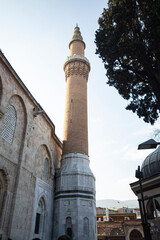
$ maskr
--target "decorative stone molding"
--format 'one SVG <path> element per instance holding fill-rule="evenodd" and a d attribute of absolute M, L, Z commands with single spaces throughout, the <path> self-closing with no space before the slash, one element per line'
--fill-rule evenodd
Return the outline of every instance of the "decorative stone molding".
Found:
<path fill-rule="evenodd" d="M 88 63 L 88 65 L 90 65 L 89 61 L 86 57 L 79 55 L 74 55 L 72 56 L 68 56 L 64 64 L 64 69 L 65 67 L 65 65 L 69 62 L 77 60 L 83 61 Z"/>
<path fill-rule="evenodd" d="M 75 55 L 68 57 L 64 64 L 65 77 L 67 81 L 67 78 L 74 75 L 78 75 L 82 76 L 87 80 L 88 80 L 88 76 L 90 69 L 90 64 L 87 58 L 83 56 Z"/>
<path fill-rule="evenodd" d="M 80 62 L 77 61 L 73 62 L 69 62 L 65 67 L 65 77 L 67 81 L 67 78 L 74 75 L 78 75 L 83 76 L 87 81 L 88 79 L 89 69 L 90 71 L 88 64 L 84 63 L 86 62 Z"/>

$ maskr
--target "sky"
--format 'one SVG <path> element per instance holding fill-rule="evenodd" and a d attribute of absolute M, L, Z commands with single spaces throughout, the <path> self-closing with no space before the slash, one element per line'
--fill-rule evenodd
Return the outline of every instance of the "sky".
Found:
<path fill-rule="evenodd" d="M 160 128 L 160 124 L 159 119 L 153 127 L 146 123 L 135 114 L 125 109 L 127 101 L 123 99 L 113 87 L 109 87 L 106 83 L 107 79 L 105 70 L 101 59 L 95 53 L 96 49 L 95 40 L 95 32 L 98 28 L 98 19 L 107 5 L 107 1 L 103 0 L 26 0 L 0 0 L 0 6 L 1 10 L 0 19 L 0 48 L 16 72 L 37 101 L 42 107 L 55 125 L 55 130 L 58 137 L 63 140 L 63 128 L 65 97 L 65 77 L 63 69 L 63 65 L 69 53 L 68 45 L 73 35 L 74 27 L 78 24 L 86 46 L 85 55 L 90 62 L 91 66 L 88 82 L 88 120 L 89 148 L 90 166 L 96 178 L 96 196 L 97 200 L 108 199 L 125 200 L 136 199 L 129 185 L 136 180 L 135 175 L 135 171 L 145 158 L 153 150 L 137 150 L 137 145 L 153 137 L 154 130 Z"/>

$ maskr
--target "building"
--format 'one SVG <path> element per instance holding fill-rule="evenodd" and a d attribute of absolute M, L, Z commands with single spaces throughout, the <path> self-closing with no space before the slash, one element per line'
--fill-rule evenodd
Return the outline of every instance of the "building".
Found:
<path fill-rule="evenodd" d="M 95 190 L 94 183 L 95 179 L 89 167 L 88 150 L 87 111 L 87 82 L 90 65 L 88 60 L 84 56 L 84 51 L 85 45 L 78 27 L 76 26 L 70 45 L 71 56 L 66 61 L 64 67 L 67 85 L 66 102 L 66 112 L 64 128 L 64 140 L 63 144 L 58 138 L 55 133 L 55 127 L 46 113 L 32 95 L 18 76 L 2 52 L 0 50 L 0 239 L 5 240 L 35 240 L 57 240 L 57 237 L 65 233 L 69 234 L 72 240 L 91 239 L 96 239 L 96 229 Z M 82 224 L 81 229 L 78 224 Z"/>
<path fill-rule="evenodd" d="M 98 240 L 142 240 L 143 238 L 143 230 L 142 226 L 141 219 L 137 219 L 137 218 L 136 212 L 130 212 L 135 210 L 133 209 L 121 207 L 114 207 L 106 210 L 105 208 L 97 208 L 97 234 Z"/>
<path fill-rule="evenodd" d="M 143 177 L 141 181 L 143 194 L 144 196 L 144 202 L 145 210 L 147 221 L 150 225 L 150 231 L 152 239 L 156 239 L 156 240 L 160 239 L 160 226 L 159 222 L 160 220 L 159 216 L 160 208 L 160 147 L 158 147 L 155 151 L 148 155 L 144 161 L 143 162 L 141 167 L 141 171 L 143 175 Z M 140 188 L 139 181 L 130 184 L 132 190 L 138 198 L 138 199 L 140 206 L 141 211 L 141 215 L 144 216 L 144 214 L 142 200 Z M 144 218 L 143 216 L 142 220 L 145 225 L 145 223 Z"/>

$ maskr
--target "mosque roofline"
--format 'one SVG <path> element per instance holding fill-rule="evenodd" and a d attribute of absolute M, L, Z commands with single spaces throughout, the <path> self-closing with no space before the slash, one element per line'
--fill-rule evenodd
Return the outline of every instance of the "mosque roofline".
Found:
<path fill-rule="evenodd" d="M 55 126 L 53 122 L 51 120 L 47 114 L 41 106 L 36 100 L 28 89 L 18 75 L 12 66 L 7 59 L 3 53 L 1 49 L 0 50 L 0 57 L 1 59 L 13 75 L 16 79 L 22 88 L 32 100 L 36 106 L 39 110 L 43 110 L 43 115 L 47 121 L 51 126 L 53 130 L 53 136 L 57 144 L 62 148 L 62 143 L 61 141 L 55 133 Z"/>
<path fill-rule="evenodd" d="M 158 173 L 154 175 L 147 178 L 145 178 L 141 180 L 143 184 L 144 183 L 147 182 L 156 178 L 159 178 L 160 177 L 160 173 Z M 130 186 L 137 186 L 135 185 L 139 184 L 139 180 L 136 181 L 132 183 L 130 183 Z"/>
<path fill-rule="evenodd" d="M 147 178 L 140 180 L 142 181 L 143 191 L 144 192 L 149 190 L 153 188 L 156 188 L 158 185 L 160 188 L 160 182 L 159 184 L 160 177 L 160 173 L 158 173 L 154 175 Z M 137 181 L 129 184 L 133 192 L 138 193 L 136 194 L 140 193 L 139 181 Z M 150 186 L 151 183 L 151 188 Z"/>

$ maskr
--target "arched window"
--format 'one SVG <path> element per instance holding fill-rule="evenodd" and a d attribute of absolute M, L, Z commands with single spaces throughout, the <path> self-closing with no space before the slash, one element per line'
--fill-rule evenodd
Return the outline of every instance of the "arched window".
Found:
<path fill-rule="evenodd" d="M 48 158 L 45 158 L 44 165 L 44 179 L 47 180 L 48 180 L 49 176 L 49 163 Z"/>
<path fill-rule="evenodd" d="M 14 134 L 16 123 L 16 112 L 13 106 L 9 105 L 6 110 L 5 116 L 4 117 L 4 121 L 3 123 L 1 135 L 4 140 L 9 143 L 12 144 Z"/>
<path fill-rule="evenodd" d="M 140 233 L 141 232 L 135 229 L 131 231 L 130 236 L 130 240 L 141 240 L 142 238 L 142 234 Z"/>
<path fill-rule="evenodd" d="M 72 221 L 71 217 L 67 217 L 66 220 L 66 234 L 71 237 L 72 240 Z"/>
<path fill-rule="evenodd" d="M 38 206 L 36 213 L 35 225 L 35 229 L 34 234 L 35 234 L 37 238 L 43 239 L 43 235 L 45 232 L 45 219 L 46 211 L 45 202 L 43 198 L 42 197 L 39 201 Z"/>
<path fill-rule="evenodd" d="M 83 231 L 85 236 L 89 236 L 89 220 L 86 216 L 83 220 Z"/>

